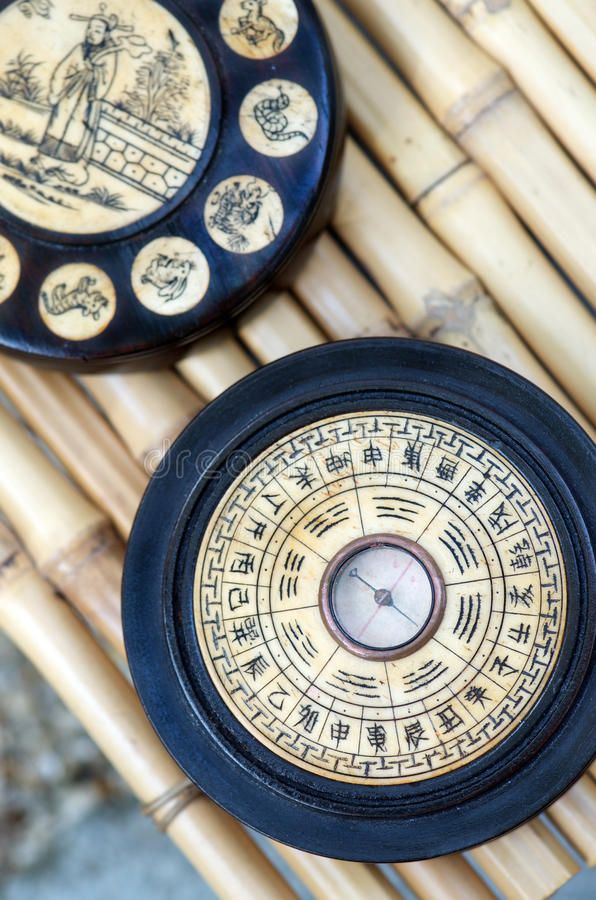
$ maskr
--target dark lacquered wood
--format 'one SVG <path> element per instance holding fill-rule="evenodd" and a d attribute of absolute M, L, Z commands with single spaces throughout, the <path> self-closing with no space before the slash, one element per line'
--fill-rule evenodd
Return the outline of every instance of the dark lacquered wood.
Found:
<path fill-rule="evenodd" d="M 240 311 L 273 283 L 283 283 L 283 273 L 328 217 L 342 134 L 341 106 L 336 73 L 327 39 L 310 0 L 297 0 L 298 31 L 286 47 L 267 58 L 250 58 L 232 49 L 219 31 L 220 0 L 162 0 L 161 4 L 176 20 L 199 50 L 211 86 L 211 120 L 200 160 L 181 188 L 161 206 L 123 227 L 97 233 L 76 234 L 50 230 L 14 213 L 13 199 L 15 171 L 0 164 L 0 236 L 8 239 L 20 259 L 21 277 L 13 294 L 0 305 L 0 348 L 43 364 L 89 370 L 115 364 L 128 366 L 172 358 L 183 346 Z M 174 236 L 190 241 L 204 254 L 210 278 L 204 297 L 192 308 L 174 315 L 159 314 L 141 303 L 130 281 L 136 256 L 153 241 Z M 279 90 L 276 81 L 298 85 L 310 95 L 318 112 L 315 131 L 292 155 L 272 156 L 251 147 L 240 126 L 239 111 L 253 88 L 271 81 L 269 99 Z M 266 246 L 251 252 L 233 252 L 210 230 L 207 203 L 219 185 L 238 175 L 270 185 L 283 204 L 283 224 L 273 223 L 278 235 Z M 45 280 L 60 267 L 81 263 L 95 267 L 107 275 L 115 290 L 115 314 L 102 332 L 82 340 L 71 340 L 51 331 L 40 314 L 40 295 L 43 290 L 56 311 L 61 297 L 74 304 L 79 278 L 63 287 Z M 23 18 L 23 52 L 32 54 L 29 29 L 35 26 L 51 40 L 54 19 L 42 19 L 33 11 Z M 254 0 L 231 10 L 249 38 L 254 39 Z M 101 4 L 87 2 L 76 6 L 83 20 Z M 15 3 L 0 0 L 0 36 L 4 13 L 14 14 Z M 264 0 L 263 15 L 269 3 L 269 21 L 275 20 L 277 0 Z M 4 143 L 20 152 L 25 145 L 0 134 Z M 2 51 L 0 37 L 0 58 L 17 57 L 20 47 Z M 59 326 L 65 315 L 53 312 L 47 320 Z M 62 203 L 64 194 L 54 180 L 50 188 Z M 8 116 L 1 105 L 13 102 L 0 96 L 0 120 Z M 114 30 L 115 40 L 125 40 L 131 32 Z M 282 40 L 274 35 L 268 38 L 271 52 Z M 124 12 L 120 16 L 121 26 L 133 28 Z M 47 117 L 61 112 L 58 101 Z M 47 153 L 60 153 L 46 140 Z M 58 0 L 50 15 L 55 17 L 61 5 Z M 266 134 L 257 130 L 257 137 L 265 141 Z M 88 24 L 81 20 L 81 37 Z M 102 285 L 88 287 L 88 295 Z M 69 12 L 75 3 L 65 0 Z M 279 112 L 272 126 L 279 126 Z M 116 135 L 122 123 L 113 125 Z M 266 122 L 267 134 L 275 134 Z"/>

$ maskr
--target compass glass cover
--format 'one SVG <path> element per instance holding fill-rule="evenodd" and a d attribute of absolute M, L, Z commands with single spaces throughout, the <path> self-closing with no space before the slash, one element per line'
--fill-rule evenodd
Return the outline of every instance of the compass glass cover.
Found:
<path fill-rule="evenodd" d="M 408 647 L 424 629 L 434 605 L 432 582 L 422 562 L 413 554 L 388 542 L 382 537 L 347 558 L 331 580 L 329 610 L 332 620 L 355 649 L 360 646 L 365 655 L 367 649 L 390 653 L 398 647 Z"/>

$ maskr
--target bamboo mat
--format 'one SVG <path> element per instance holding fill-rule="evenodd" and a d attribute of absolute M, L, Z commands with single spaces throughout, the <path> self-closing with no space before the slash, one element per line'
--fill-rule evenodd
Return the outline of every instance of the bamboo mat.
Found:
<path fill-rule="evenodd" d="M 591 306 L 596 304 L 596 201 L 591 181 L 596 161 L 596 96 L 589 69 L 596 56 L 596 21 L 580 0 L 353 0 L 315 0 L 333 38 L 346 87 L 350 126 L 334 217 L 287 291 L 267 294 L 231 327 L 198 342 L 173 370 L 74 377 L 36 370 L 8 359 L 0 359 L 0 383 L 7 410 L 0 409 L 0 596 L 0 625 L 56 689 L 148 810 L 222 898 L 293 897 L 275 863 L 281 857 L 316 898 L 397 898 L 403 885 L 421 899 L 506 897 L 534 900 L 548 897 L 582 868 L 596 864 L 596 768 L 586 775 L 542 817 L 471 853 L 400 865 L 390 869 L 322 859 L 270 843 L 265 854 L 236 822 L 190 788 L 149 727 L 124 670 L 119 605 L 124 545 L 148 477 L 180 430 L 205 404 L 254 368 L 297 350 L 329 340 L 372 335 L 412 335 L 474 350 L 517 370 L 555 397 L 590 432 L 596 417 L 596 335 Z"/>

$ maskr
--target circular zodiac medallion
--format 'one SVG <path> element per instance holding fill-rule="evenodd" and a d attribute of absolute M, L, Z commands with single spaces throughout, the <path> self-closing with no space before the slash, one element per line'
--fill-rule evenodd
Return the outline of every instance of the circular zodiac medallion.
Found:
<path fill-rule="evenodd" d="M 547 397 L 514 374 L 472 354 L 418 342 L 377 339 L 321 347 L 278 362 L 237 385 L 200 415 L 170 452 L 144 499 L 131 540 L 124 579 L 124 625 L 131 672 L 150 718 L 173 755 L 204 790 L 243 821 L 280 839 L 319 854 L 379 861 L 411 859 L 451 852 L 491 839 L 546 807 L 580 774 L 593 755 L 595 726 L 593 650 L 596 616 L 590 598 L 596 576 L 589 534 L 594 527 L 594 505 L 584 489 L 594 446 L 577 425 Z"/>
<path fill-rule="evenodd" d="M 230 48 L 239 55 L 253 59 L 267 59 L 278 56 L 289 47 L 296 35 L 299 20 L 298 11 L 293 0 L 224 0 L 221 10 L 219 22 L 222 36 Z"/>
<path fill-rule="evenodd" d="M 113 284 L 105 273 L 93 265 L 83 264 L 72 264 L 61 267 L 46 278 L 41 288 L 39 300 L 39 311 L 42 320 L 50 331 L 62 338 L 75 341 L 86 340 L 102 332 L 112 320 L 116 310 L 116 294 Z"/>
<path fill-rule="evenodd" d="M 324 30 L 311 3 L 304 0 L 145 0 L 54 0 L 50 3 L 0 0 L 0 347 L 55 366 L 89 370 L 159 358 L 169 364 L 192 340 L 228 320 L 279 280 L 280 273 L 326 223 L 343 136 L 340 95 L 335 67 Z M 63 302 L 33 303 L 46 292 L 47 281 L 61 285 L 61 269 L 91 264 L 106 275 L 119 300 L 89 314 L 97 292 L 78 283 L 63 283 L 69 311 L 57 313 Z M 275 56 L 274 71 L 262 67 Z"/>
<path fill-rule="evenodd" d="M 21 271 L 20 260 L 11 242 L 0 235 L 0 304 L 8 299 L 14 291 L 20 279 Z"/>
<path fill-rule="evenodd" d="M 269 156 L 288 156 L 300 152 L 310 143 L 316 131 L 318 119 L 318 112 L 316 104 L 306 90 L 294 82 L 270 80 L 260 84 L 247 95 L 240 109 L 240 123 L 243 135 L 250 145 L 259 152 Z"/>
<path fill-rule="evenodd" d="M 233 253 L 247 254 L 256 252 L 266 247 L 274 241 L 282 229 L 284 214 L 281 198 L 272 186 L 261 179 L 248 175 L 240 175 L 228 179 L 217 186 L 207 200 L 205 216 L 208 231 L 213 240 L 221 247 Z"/>
<path fill-rule="evenodd" d="M 155 240 L 143 248 L 135 260 L 132 271 L 132 283 L 134 292 L 139 300 L 144 306 L 161 315 L 172 316 L 188 311 L 201 301 L 207 290 L 210 278 L 208 263 L 204 255 L 198 247 L 188 240 L 172 237 L 164 237 Z"/>

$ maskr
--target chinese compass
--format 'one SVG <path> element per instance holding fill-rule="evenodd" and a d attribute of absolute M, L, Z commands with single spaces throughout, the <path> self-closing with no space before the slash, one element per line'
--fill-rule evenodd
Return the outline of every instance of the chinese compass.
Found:
<path fill-rule="evenodd" d="M 207 408 L 181 436 L 150 485 L 133 530 L 124 579 L 124 632 L 133 678 L 151 721 L 168 749 L 193 781 L 234 816 L 279 840 L 322 855 L 373 861 L 411 860 L 452 852 L 492 839 L 542 810 L 576 779 L 593 758 L 596 727 L 593 656 L 596 617 L 593 603 L 596 574 L 591 546 L 596 516 L 590 482 L 596 456 L 590 438 L 546 395 L 506 369 L 474 354 L 421 342 L 377 339 L 328 345 L 281 360 L 244 380 Z"/>
<path fill-rule="evenodd" d="M 327 39 L 310 0 L 223 0 L 0 0 L 0 349 L 56 366 L 88 369 L 139 362 L 149 357 L 172 358 L 184 345 L 234 315 L 272 284 L 283 284 L 283 272 L 328 219 L 343 131 L 336 71 Z"/>

